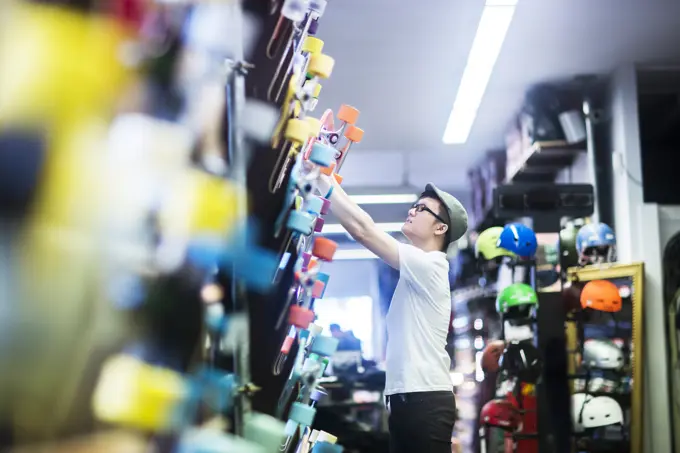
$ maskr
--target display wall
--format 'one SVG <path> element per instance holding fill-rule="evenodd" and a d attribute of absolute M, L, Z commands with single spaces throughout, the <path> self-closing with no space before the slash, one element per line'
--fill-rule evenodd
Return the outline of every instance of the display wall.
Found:
<path fill-rule="evenodd" d="M 680 206 L 663 206 L 643 202 L 641 147 L 639 126 L 638 91 L 638 73 L 646 68 L 627 64 L 613 72 L 604 109 L 608 119 L 614 198 L 614 221 L 617 237 L 617 254 L 620 262 L 641 261 L 645 263 L 645 300 L 649 301 L 645 308 L 645 350 L 649 351 L 645 357 L 645 384 L 643 436 L 645 451 L 672 451 L 672 446 L 668 383 L 668 368 L 667 341 L 665 337 L 665 307 L 663 303 L 662 258 L 664 248 L 672 236 L 680 230 Z M 570 168 L 559 173 L 556 182 L 590 183 L 587 155 L 581 155 Z"/>

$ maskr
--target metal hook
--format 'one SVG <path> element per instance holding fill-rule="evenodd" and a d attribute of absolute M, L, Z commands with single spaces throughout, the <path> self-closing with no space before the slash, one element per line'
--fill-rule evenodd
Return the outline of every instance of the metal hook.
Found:
<path fill-rule="evenodd" d="M 275 330 L 279 330 L 281 327 L 289 310 L 292 301 L 296 294 L 299 289 L 299 284 L 294 284 L 291 288 L 288 293 L 288 297 L 275 326 Z"/>
<path fill-rule="evenodd" d="M 278 20 L 275 26 L 267 46 L 266 51 L 266 55 L 268 59 L 274 59 L 275 55 L 277 54 L 280 47 L 274 48 L 274 46 L 277 42 L 278 35 L 282 33 L 282 29 L 286 23 L 286 19 L 282 14 Z"/>
<path fill-rule="evenodd" d="M 287 451 L 290 445 L 292 438 L 290 435 L 282 445 L 281 445 L 279 450 L 283 452 Z"/>
<path fill-rule="evenodd" d="M 277 93 L 276 98 L 273 98 L 274 86 L 275 88 L 276 84 L 280 77 L 281 71 L 285 62 L 288 58 L 289 53 L 293 42 L 293 38 L 292 35 L 288 42 L 280 59 L 267 91 L 267 100 L 275 102 L 280 96 L 282 90 L 280 87 Z M 282 81 L 281 86 L 285 85 L 285 82 L 294 58 L 294 54 L 289 61 L 291 61 L 284 76 Z"/>
<path fill-rule="evenodd" d="M 279 189 L 282 182 L 280 176 L 283 173 L 287 163 L 288 163 L 291 150 L 290 149 L 292 145 L 290 142 L 286 142 L 280 152 L 278 158 L 272 171 L 270 175 L 268 188 L 269 188 L 270 193 L 274 194 Z"/>
<path fill-rule="evenodd" d="M 276 376 L 280 375 L 283 370 L 283 369 L 288 357 L 288 354 L 284 354 L 283 352 L 279 352 L 279 353 L 276 358 L 272 369 L 273 374 Z"/>

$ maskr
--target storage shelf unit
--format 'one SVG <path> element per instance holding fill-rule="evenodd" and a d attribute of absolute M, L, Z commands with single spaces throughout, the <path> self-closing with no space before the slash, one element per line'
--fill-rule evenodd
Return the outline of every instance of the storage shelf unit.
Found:
<path fill-rule="evenodd" d="M 506 174 L 506 183 L 519 182 L 553 182 L 560 171 L 570 166 L 578 154 L 585 152 L 586 148 L 584 143 L 570 144 L 564 141 L 544 141 L 535 143 L 523 151 L 521 155 L 516 158 L 514 162 L 509 162 Z"/>

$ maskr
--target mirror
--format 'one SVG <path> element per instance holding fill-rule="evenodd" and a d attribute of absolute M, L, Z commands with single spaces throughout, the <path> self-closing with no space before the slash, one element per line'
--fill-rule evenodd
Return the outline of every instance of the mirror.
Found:
<path fill-rule="evenodd" d="M 678 290 L 672 298 L 668 306 L 669 337 L 670 351 L 671 387 L 671 394 L 673 399 L 672 410 L 672 425 L 673 429 L 676 434 L 674 437 L 676 451 L 680 451 L 680 290 Z"/>
<path fill-rule="evenodd" d="M 614 451 L 618 453 L 642 451 L 642 363 L 643 263 L 628 264 L 596 265 L 581 268 L 568 268 L 568 279 L 571 286 L 565 294 L 565 298 L 578 298 L 578 301 L 564 301 L 571 309 L 568 316 L 567 334 L 569 351 L 569 368 L 572 397 L 572 414 L 576 446 L 589 451 Z"/>

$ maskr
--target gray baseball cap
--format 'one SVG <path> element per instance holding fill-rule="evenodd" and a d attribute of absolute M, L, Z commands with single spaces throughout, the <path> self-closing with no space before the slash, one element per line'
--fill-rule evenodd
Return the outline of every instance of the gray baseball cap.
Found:
<path fill-rule="evenodd" d="M 458 199 L 450 194 L 439 189 L 433 184 L 430 183 L 426 185 L 425 192 L 431 191 L 431 192 L 435 193 L 440 202 L 445 206 L 446 206 L 449 219 L 448 225 L 449 227 L 449 237 L 450 245 L 452 245 L 462 237 L 466 232 L 468 228 L 468 215 L 465 209 Z"/>

